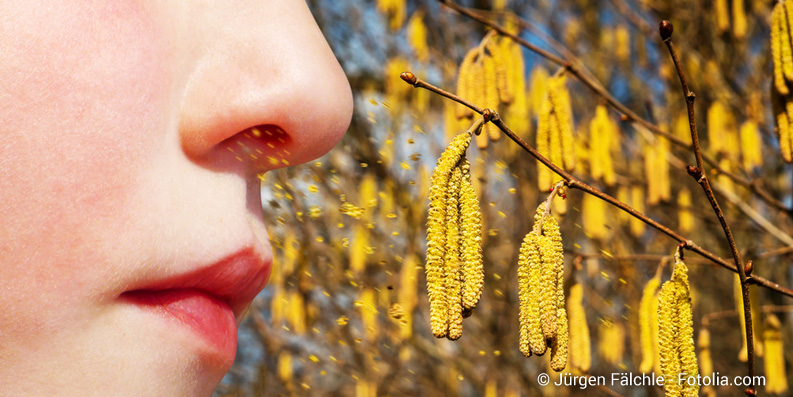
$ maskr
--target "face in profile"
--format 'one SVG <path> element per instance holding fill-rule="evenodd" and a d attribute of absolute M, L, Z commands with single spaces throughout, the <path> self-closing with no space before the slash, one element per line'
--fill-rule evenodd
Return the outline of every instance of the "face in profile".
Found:
<path fill-rule="evenodd" d="M 0 386 L 19 395 L 209 395 L 229 368 L 235 356 L 237 326 L 252 298 L 264 287 L 271 269 L 271 253 L 262 215 L 258 175 L 267 170 L 308 161 L 328 152 L 346 130 L 352 113 L 350 86 L 303 1 L 185 1 L 32 1 L 0 2 L 0 103 L 0 308 Z"/>

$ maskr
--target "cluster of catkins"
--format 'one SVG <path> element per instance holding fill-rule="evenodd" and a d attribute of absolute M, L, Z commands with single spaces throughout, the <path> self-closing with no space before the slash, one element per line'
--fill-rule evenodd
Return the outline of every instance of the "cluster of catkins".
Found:
<path fill-rule="evenodd" d="M 464 57 L 458 69 L 457 94 L 467 100 L 498 112 L 500 104 L 510 104 L 519 97 L 517 90 L 522 94 L 522 85 L 514 83 L 522 72 L 524 66 L 514 60 L 516 56 L 520 57 L 520 48 L 511 40 L 497 42 L 492 33 L 486 36 L 479 45 L 469 50 Z M 489 140 L 495 141 L 500 139 L 501 134 L 496 126 L 489 123 L 484 127 L 484 133 L 475 137 L 478 148 L 486 148 Z M 472 119 L 475 115 L 471 109 L 459 103 L 456 113 L 458 119 Z M 526 98 L 521 98 L 524 103 Z"/>
<path fill-rule="evenodd" d="M 430 195 L 430 206 L 428 218 L 428 243 L 425 267 L 430 305 L 430 322 L 433 335 L 439 338 L 445 337 L 451 340 L 457 340 L 462 335 L 462 320 L 469 315 L 480 299 L 484 281 L 481 247 L 481 217 L 478 200 L 471 182 L 470 165 L 465 156 L 465 152 L 471 141 L 472 131 L 466 131 L 456 136 L 438 160 L 436 167 L 431 178 Z"/>
<path fill-rule="evenodd" d="M 774 66 L 774 83 L 772 91 L 772 103 L 774 111 L 777 132 L 780 143 L 780 149 L 786 162 L 793 162 L 793 135 L 791 131 L 793 120 L 793 97 L 790 92 L 793 87 L 789 86 L 793 81 L 793 50 L 790 21 L 793 16 L 793 4 L 787 0 L 777 2 L 773 10 L 771 21 L 771 47 Z"/>
<path fill-rule="evenodd" d="M 563 285 L 564 277 L 564 263 L 561 233 L 556 219 L 545 210 L 546 204 L 542 203 L 537 209 L 533 230 L 526 235 L 520 248 L 518 269 L 520 313 L 520 350 L 526 356 L 543 355 L 550 346 L 551 352 L 551 368 L 556 371 L 561 371 L 566 367 L 568 343 L 568 322 Z"/>

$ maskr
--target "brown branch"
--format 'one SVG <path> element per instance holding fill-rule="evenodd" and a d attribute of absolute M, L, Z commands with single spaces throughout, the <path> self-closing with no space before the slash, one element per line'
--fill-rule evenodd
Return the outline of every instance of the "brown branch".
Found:
<path fill-rule="evenodd" d="M 694 103 L 696 96 L 689 88 L 672 40 L 673 26 L 668 20 L 663 20 L 659 26 L 660 35 L 667 47 L 680 80 L 686 103 L 693 146 L 693 150 L 696 158 L 697 167 L 687 166 L 688 173 L 699 183 L 706 195 L 708 200 L 720 223 L 729 244 L 733 259 L 741 281 L 741 288 L 744 311 L 748 360 L 748 377 L 753 377 L 755 372 L 754 363 L 754 347 L 750 298 L 748 288 L 747 273 L 744 268 L 730 228 L 711 188 L 703 162 L 696 122 Z M 746 390 L 746 395 L 756 395 L 754 386 L 749 386 Z"/>
<path fill-rule="evenodd" d="M 568 187 L 577 189 L 601 199 L 611 204 L 665 234 L 680 243 L 685 243 L 688 250 L 695 252 L 716 264 L 734 272 L 738 271 L 734 264 L 720 257 L 701 247 L 686 237 L 641 213 L 611 196 L 585 183 L 551 162 L 519 137 L 506 125 L 497 113 L 487 109 L 491 117 L 490 122 L 494 123 L 505 134 L 533 157 L 562 177 Z M 400 75 L 403 80 L 417 88 L 423 88 L 467 106 L 481 115 L 485 110 L 449 92 L 439 88 L 420 79 L 410 72 L 405 72 Z M 787 296 L 793 297 L 793 290 L 756 275 L 746 277 L 752 282 Z"/>
<path fill-rule="evenodd" d="M 686 149 L 692 149 L 692 145 L 673 135 L 647 120 L 641 117 L 619 101 L 606 90 L 601 83 L 594 78 L 582 72 L 576 65 L 581 62 L 569 60 L 551 53 L 532 44 L 517 35 L 511 33 L 498 24 L 476 13 L 449 0 L 437 0 L 441 3 L 457 12 L 493 29 L 503 36 L 508 37 L 519 44 L 552 62 L 563 67 L 587 87 L 605 100 L 609 106 L 624 116 L 625 121 L 633 122 L 647 129 L 653 133 L 664 137 L 677 146 Z M 787 207 L 779 200 L 773 197 L 758 184 L 724 169 L 720 167 L 717 160 L 706 154 L 702 154 L 702 158 L 714 169 L 740 185 L 748 189 L 772 206 L 784 211 L 788 214 L 793 214 L 793 209 Z"/>
<path fill-rule="evenodd" d="M 738 310 L 723 310 L 725 311 L 712 312 L 707 314 L 702 317 L 701 322 L 703 328 L 708 328 L 711 321 L 719 320 L 739 315 Z M 789 312 L 793 312 L 793 305 L 763 305 L 760 310 L 764 313 L 772 313 Z"/>

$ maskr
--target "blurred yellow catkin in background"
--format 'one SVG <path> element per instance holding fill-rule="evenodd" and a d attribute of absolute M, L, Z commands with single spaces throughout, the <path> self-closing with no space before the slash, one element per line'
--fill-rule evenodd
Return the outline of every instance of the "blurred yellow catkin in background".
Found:
<path fill-rule="evenodd" d="M 773 314 L 769 314 L 766 318 L 766 327 L 763 336 L 766 353 L 765 362 L 766 392 L 772 394 L 782 394 L 788 391 L 788 385 L 787 376 L 785 368 L 785 353 L 780 320 Z"/>

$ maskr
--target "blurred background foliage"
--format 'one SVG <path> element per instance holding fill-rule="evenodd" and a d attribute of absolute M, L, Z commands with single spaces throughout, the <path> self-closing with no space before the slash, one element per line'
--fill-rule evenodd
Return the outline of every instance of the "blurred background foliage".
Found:
<path fill-rule="evenodd" d="M 330 153 L 317 161 L 268 173 L 263 178 L 263 202 L 275 258 L 270 284 L 258 297 L 241 327 L 237 361 L 214 395 L 425 395 L 589 395 L 608 391 L 536 385 L 537 374 L 548 372 L 547 357 L 524 358 L 518 349 L 517 252 L 523 236 L 532 228 L 531 214 L 548 192 L 538 189 L 538 163 L 506 138 L 468 151 L 484 218 L 485 287 L 482 300 L 465 325 L 460 341 L 436 340 L 430 332 L 423 262 L 429 176 L 436 160 L 454 134 L 464 130 L 471 121 L 457 121 L 453 102 L 403 83 L 398 75 L 407 69 L 429 82 L 454 92 L 458 66 L 466 52 L 484 39 L 488 29 L 432 0 L 309 0 L 310 8 L 349 78 L 355 97 L 355 111 L 348 134 Z M 669 18 L 696 101 L 703 150 L 718 159 L 721 167 L 755 183 L 786 206 L 791 207 L 791 172 L 780 156 L 770 107 L 771 59 L 768 41 L 772 1 L 712 0 L 703 1 L 661 0 L 462 0 L 458 3 L 512 28 L 519 28 L 521 38 L 572 60 L 630 109 L 682 139 L 688 137 L 684 102 L 674 70 L 655 28 L 660 20 Z M 574 282 L 583 285 L 583 303 L 592 343 L 590 374 L 608 376 L 613 372 L 638 372 L 641 350 L 637 312 L 643 286 L 675 251 L 676 241 L 575 190 L 567 192 L 564 215 L 558 213 L 565 247 L 567 287 Z M 691 152 L 674 146 L 608 110 L 615 129 L 605 156 L 612 156 L 614 180 L 593 176 L 591 166 L 603 155 L 590 135 L 590 124 L 603 100 L 571 76 L 565 85 L 571 94 L 577 164 L 572 174 L 635 207 L 724 258 L 731 258 L 725 238 L 702 192 L 682 167 L 695 161 Z M 790 242 L 792 213 L 774 207 L 723 175 L 714 175 L 717 192 L 744 258 L 755 260 L 755 273 L 790 287 L 793 283 Z M 714 371 L 730 376 L 746 374 L 746 364 L 738 360 L 742 340 L 733 297 L 734 275 L 692 254 L 687 255 L 693 292 L 695 334 L 708 324 Z M 505 105 L 499 109 L 507 124 L 532 145 L 546 78 L 559 67 L 522 48 L 509 60 L 519 68 L 525 95 L 524 106 Z M 761 307 L 779 312 L 788 377 L 793 376 L 792 324 L 786 308 L 771 308 L 791 301 L 760 287 L 755 291 Z M 660 387 L 611 387 L 623 395 L 662 395 Z M 757 143 L 741 142 L 737 130 L 748 121 L 756 123 Z M 745 164 L 752 151 L 760 153 L 760 164 Z M 720 394 L 735 395 L 738 389 L 715 388 Z M 763 374 L 763 358 L 757 358 L 758 373 Z"/>

